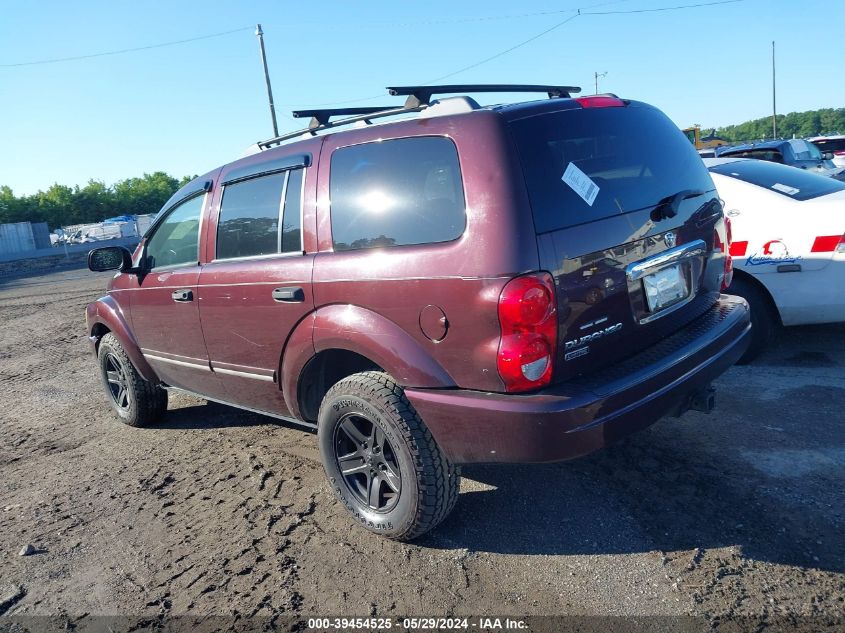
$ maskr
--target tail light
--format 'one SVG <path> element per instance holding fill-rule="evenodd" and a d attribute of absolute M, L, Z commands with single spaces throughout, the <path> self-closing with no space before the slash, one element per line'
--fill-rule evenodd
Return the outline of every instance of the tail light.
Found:
<path fill-rule="evenodd" d="M 514 278 L 505 285 L 499 297 L 498 312 L 501 329 L 501 336 L 497 359 L 497 367 L 507 392 L 521 392 L 539 388 L 550 383 L 552 374 L 557 342 L 557 325 L 554 286 L 551 276 L 547 273 L 535 273 Z"/>
<path fill-rule="evenodd" d="M 838 253 L 845 253 L 845 235 L 844 233 L 842 237 L 841 237 L 836 249 L 837 254 Z"/>
<path fill-rule="evenodd" d="M 722 291 L 727 290 L 732 281 L 733 273 L 733 269 L 732 256 L 730 250 L 732 239 L 732 234 L 731 219 L 725 215 L 724 220 L 726 243 L 723 244 L 719 234 L 718 225 L 714 232 L 714 250 L 724 253 L 724 268 L 722 277 L 721 288 Z"/>

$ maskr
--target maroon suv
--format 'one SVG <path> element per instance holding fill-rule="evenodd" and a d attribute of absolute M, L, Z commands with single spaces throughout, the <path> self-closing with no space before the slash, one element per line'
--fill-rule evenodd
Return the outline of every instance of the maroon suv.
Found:
<path fill-rule="evenodd" d="M 260 152 L 214 170 L 184 186 L 166 203 L 134 254 L 118 247 L 96 249 L 88 256 L 91 270 L 118 270 L 105 296 L 87 307 L 87 325 L 111 405 L 125 424 L 151 424 L 164 414 L 171 389 L 316 428 L 325 471 L 339 499 L 367 529 L 398 539 L 412 539 L 437 525 L 457 502 L 460 464 L 483 462 L 545 462 L 582 456 L 665 415 L 713 408 L 711 381 L 735 362 L 747 347 L 750 324 L 744 300 L 720 294 L 730 281 L 729 232 L 714 185 L 695 150 L 666 116 L 649 105 L 605 95 L 571 99 L 574 88 L 547 86 L 447 86 L 390 89 L 408 97 L 404 107 L 299 112 L 313 117 L 309 130 L 259 143 Z M 548 92 L 548 99 L 482 108 L 469 96 L 432 100 L 432 95 L 509 90 Z"/>

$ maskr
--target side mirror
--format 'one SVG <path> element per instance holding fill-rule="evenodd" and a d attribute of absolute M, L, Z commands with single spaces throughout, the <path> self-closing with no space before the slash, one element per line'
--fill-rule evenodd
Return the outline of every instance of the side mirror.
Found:
<path fill-rule="evenodd" d="M 126 271 L 132 267 L 132 257 L 130 251 L 121 245 L 92 249 L 88 254 L 88 268 L 92 271 L 98 272 L 114 270 Z"/>
<path fill-rule="evenodd" d="M 824 152 L 822 155 L 823 160 L 833 160 L 834 156 L 832 152 Z"/>

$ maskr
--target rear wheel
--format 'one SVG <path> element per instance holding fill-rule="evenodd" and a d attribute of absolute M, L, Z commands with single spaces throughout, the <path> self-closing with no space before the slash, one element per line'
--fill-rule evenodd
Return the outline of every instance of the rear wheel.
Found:
<path fill-rule="evenodd" d="M 726 292 L 743 298 L 749 303 L 752 328 L 750 333 L 751 339 L 749 346 L 743 356 L 739 359 L 738 364 L 747 364 L 754 360 L 766 347 L 779 327 L 779 320 L 768 295 L 756 284 L 745 279 L 735 277 Z"/>
<path fill-rule="evenodd" d="M 167 392 L 161 387 L 146 380 L 138 373 L 118 340 L 111 332 L 102 337 L 98 349 L 98 357 L 102 382 L 112 407 L 120 420 L 127 425 L 139 427 L 151 424 L 159 420 L 167 409 Z"/>
<path fill-rule="evenodd" d="M 322 402 L 319 413 L 318 436 L 323 465 L 334 492 L 350 513 L 368 530 L 398 540 L 411 540 L 431 530 L 447 516 L 457 501 L 460 471 L 444 456 L 421 419 L 405 396 L 402 388 L 382 372 L 363 372 L 342 379 L 329 390 Z"/>

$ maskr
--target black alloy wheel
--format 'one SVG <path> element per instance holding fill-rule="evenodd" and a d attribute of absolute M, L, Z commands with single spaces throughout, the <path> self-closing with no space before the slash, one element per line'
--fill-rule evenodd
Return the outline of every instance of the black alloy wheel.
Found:
<path fill-rule="evenodd" d="M 159 384 L 145 380 L 135 367 L 117 337 L 112 333 L 107 333 L 101 339 L 97 348 L 98 363 L 102 382 L 108 397 L 109 403 L 120 421 L 127 425 L 139 427 L 155 423 L 163 416 L 167 408 L 167 391 Z"/>
<path fill-rule="evenodd" d="M 337 466 L 351 494 L 355 496 L 359 502 L 376 512 L 388 512 L 396 506 L 401 492 L 401 473 L 395 451 L 382 429 L 374 422 L 363 415 L 351 413 L 344 416 L 336 426 L 335 435 L 335 451 Z"/>
<path fill-rule="evenodd" d="M 369 531 L 397 540 L 413 540 L 437 526 L 449 513 L 457 501 L 460 482 L 460 470 L 442 451 L 419 415 L 406 397 L 403 388 L 384 372 L 370 371 L 351 375 L 341 379 L 328 390 L 321 403 L 318 419 L 318 441 L 322 462 L 333 492 L 355 521 Z"/>
<path fill-rule="evenodd" d="M 105 365 L 104 369 L 109 392 L 116 407 L 122 411 L 128 411 L 130 406 L 128 379 L 126 373 L 126 369 L 119 358 L 113 353 L 110 352 L 105 355 Z"/>

